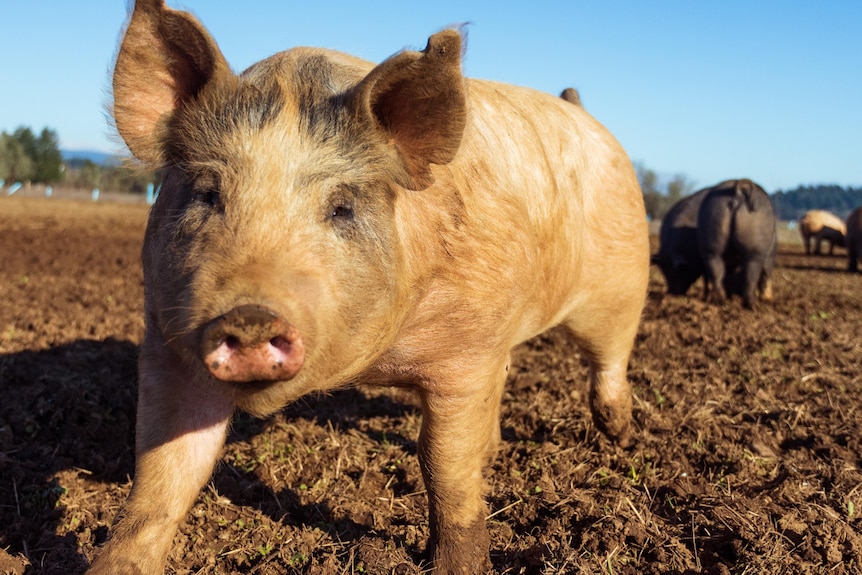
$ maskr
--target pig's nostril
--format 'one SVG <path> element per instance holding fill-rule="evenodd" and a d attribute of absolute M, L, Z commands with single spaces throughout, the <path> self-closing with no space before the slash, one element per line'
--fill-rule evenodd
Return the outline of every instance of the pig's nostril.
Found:
<path fill-rule="evenodd" d="M 286 338 L 282 336 L 276 336 L 269 341 L 270 345 L 278 349 L 283 352 L 289 352 L 291 348 L 291 342 Z"/>

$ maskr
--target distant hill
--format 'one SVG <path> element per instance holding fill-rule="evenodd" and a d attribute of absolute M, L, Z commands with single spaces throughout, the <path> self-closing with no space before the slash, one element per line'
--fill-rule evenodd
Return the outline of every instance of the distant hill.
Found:
<path fill-rule="evenodd" d="M 794 189 L 786 191 L 778 191 L 771 195 L 773 205 L 779 220 L 787 221 L 800 219 L 810 209 L 820 209 L 830 211 L 843 219 L 847 217 L 851 211 L 862 204 L 862 188 L 845 188 L 835 185 L 817 185 L 813 186 L 800 186 Z"/>
<path fill-rule="evenodd" d="M 116 166 L 122 163 L 122 157 L 112 154 L 97 151 L 85 150 L 61 150 L 61 154 L 64 161 L 72 164 L 81 163 L 88 160 L 95 164 L 105 166 Z"/>

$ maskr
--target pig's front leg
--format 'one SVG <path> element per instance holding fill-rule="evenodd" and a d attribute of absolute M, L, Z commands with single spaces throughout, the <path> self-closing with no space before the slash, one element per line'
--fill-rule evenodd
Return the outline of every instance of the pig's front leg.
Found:
<path fill-rule="evenodd" d="M 447 382 L 435 381 L 422 390 L 423 423 L 420 435 L 419 456 L 428 494 L 430 527 L 429 552 L 436 574 L 446 575 L 480 574 L 490 572 L 489 539 L 485 521 L 487 507 L 483 499 L 483 469 L 491 453 L 496 449 L 499 438 L 499 412 L 506 367 L 504 362 L 481 373 L 446 374 Z"/>
<path fill-rule="evenodd" d="M 133 487 L 105 546 L 97 555 L 88 575 L 161 575 L 177 529 L 210 476 L 224 444 L 227 426 L 233 411 L 232 403 L 214 390 L 194 381 L 175 358 L 166 357 L 165 349 L 147 350 L 146 345 L 141 360 L 136 435 L 136 469 Z"/>

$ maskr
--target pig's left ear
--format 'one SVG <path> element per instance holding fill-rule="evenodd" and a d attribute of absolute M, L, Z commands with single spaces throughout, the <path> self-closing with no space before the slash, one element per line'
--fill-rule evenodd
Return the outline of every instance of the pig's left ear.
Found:
<path fill-rule="evenodd" d="M 460 145 L 466 121 L 466 110 L 464 80 L 460 70 L 461 36 L 457 30 L 446 30 L 431 36 L 423 52 L 408 51 L 402 52 L 385 61 L 372 70 L 355 89 L 352 96 L 360 114 L 370 118 L 375 125 L 393 145 L 402 164 L 396 172 L 396 182 L 403 187 L 414 190 L 421 190 L 432 184 L 434 180 L 429 164 L 447 164 L 454 158 Z"/>

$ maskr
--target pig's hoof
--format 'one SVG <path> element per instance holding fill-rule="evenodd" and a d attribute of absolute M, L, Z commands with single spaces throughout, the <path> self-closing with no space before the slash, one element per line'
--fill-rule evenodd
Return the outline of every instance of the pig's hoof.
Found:
<path fill-rule="evenodd" d="M 618 409 L 613 409 L 608 406 L 600 408 L 593 406 L 592 410 L 594 423 L 601 432 L 621 447 L 628 447 L 630 443 L 630 427 L 631 415 L 630 410 Z"/>
<path fill-rule="evenodd" d="M 629 421 L 620 418 L 620 420 L 603 423 L 596 422 L 600 430 L 611 440 L 621 447 L 626 448 L 631 444 L 630 437 L 631 434 Z"/>
<path fill-rule="evenodd" d="M 432 572 L 436 575 L 482 575 L 492 572 L 489 551 L 490 541 L 484 520 L 478 520 L 470 527 L 464 528 L 452 527 L 443 531 L 438 542 L 429 541 L 429 550 L 434 566 Z"/>
<path fill-rule="evenodd" d="M 96 561 L 84 575 L 144 575 L 142 569 L 130 562 L 125 561 L 115 562 Z"/>

